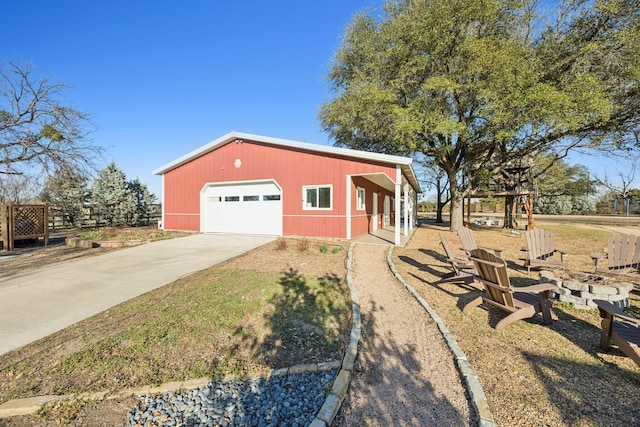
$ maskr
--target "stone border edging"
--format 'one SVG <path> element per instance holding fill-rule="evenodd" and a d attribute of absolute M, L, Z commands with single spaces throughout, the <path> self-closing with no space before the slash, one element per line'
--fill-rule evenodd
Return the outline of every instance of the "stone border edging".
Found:
<path fill-rule="evenodd" d="M 127 397 L 133 395 L 147 395 L 162 394 L 168 392 L 179 392 L 203 387 L 214 381 L 210 376 L 190 380 L 169 382 L 156 386 L 149 385 L 138 388 L 129 388 L 114 392 L 104 391 L 100 392 L 63 395 L 49 395 L 10 400 L 0 405 L 0 419 L 13 416 L 34 414 L 46 404 L 53 401 L 92 400 L 100 401 Z M 307 373 L 323 372 L 340 368 L 343 363 L 339 361 L 331 361 L 317 363 L 296 365 L 286 368 L 274 369 L 263 375 L 227 376 L 222 377 L 220 381 L 231 381 L 263 378 L 267 380 L 273 377 L 279 377 Z"/>
<path fill-rule="evenodd" d="M 349 247 L 346 264 L 346 279 L 347 285 L 350 291 L 352 302 L 352 323 L 349 343 L 344 356 L 341 369 L 334 380 L 332 388 L 325 398 L 325 402 L 312 422 L 309 427 L 323 427 L 330 426 L 338 412 L 345 397 L 351 378 L 358 349 L 358 345 L 361 335 L 361 315 L 358 295 L 352 280 L 351 271 L 355 243 L 352 242 Z"/>
<path fill-rule="evenodd" d="M 352 301 L 352 324 L 349 343 L 342 362 L 336 361 L 297 365 L 287 368 L 276 369 L 263 376 L 259 375 L 246 377 L 242 379 L 277 377 L 311 372 L 326 371 L 341 368 L 335 378 L 330 392 L 326 395 L 324 403 L 309 427 L 323 427 L 330 426 L 338 412 L 346 394 L 350 382 L 357 353 L 357 349 L 361 333 L 361 319 L 359 301 L 357 293 L 351 277 L 352 256 L 355 243 L 351 243 L 348 252 L 346 264 L 346 281 L 349 288 Z M 144 386 L 140 388 L 132 388 L 113 393 L 106 391 L 102 392 L 65 395 L 50 395 L 11 400 L 0 405 L 0 419 L 13 416 L 34 414 L 46 404 L 55 401 L 88 400 L 110 400 L 135 395 L 158 394 L 188 390 L 203 387 L 213 380 L 207 377 L 197 379 L 165 383 L 159 386 Z M 222 380 L 237 380 L 238 377 L 226 376 Z"/>
<path fill-rule="evenodd" d="M 391 271 L 397 279 L 428 313 L 437 325 L 444 339 L 446 344 L 452 353 L 463 381 L 470 395 L 473 407 L 479 418 L 479 427 L 497 427 L 491 413 L 482 387 L 476 374 L 464 353 L 442 319 L 439 316 L 413 287 L 407 283 L 397 271 L 392 260 L 393 246 L 390 246 L 387 256 L 387 262 Z"/>

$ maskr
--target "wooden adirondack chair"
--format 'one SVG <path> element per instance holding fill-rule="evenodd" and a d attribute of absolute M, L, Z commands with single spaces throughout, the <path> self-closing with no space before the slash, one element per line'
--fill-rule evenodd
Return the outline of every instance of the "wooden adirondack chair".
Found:
<path fill-rule="evenodd" d="M 623 276 L 637 283 L 640 283 L 640 237 L 628 234 L 618 234 L 609 238 L 607 244 L 607 255 L 596 255 L 592 256 L 595 267 L 595 273 L 608 276 L 619 275 Z M 604 267 L 601 263 L 602 259 L 608 259 L 608 266 Z"/>
<path fill-rule="evenodd" d="M 461 241 L 462 247 L 466 254 L 470 256 L 471 251 L 479 247 L 476 243 L 475 240 L 472 229 L 464 227 L 460 227 L 457 232 L 459 237 Z M 488 250 L 493 251 L 498 257 L 502 257 L 503 249 L 490 248 L 479 246 Z"/>
<path fill-rule="evenodd" d="M 456 256 L 451 247 L 446 237 L 443 233 L 439 233 L 440 239 L 448 261 L 451 265 L 454 272 L 454 276 L 445 278 L 436 282 L 436 284 L 445 283 L 461 283 L 468 284 L 474 281 L 473 275 L 475 274 L 474 263 L 468 259 L 463 259 Z"/>
<path fill-rule="evenodd" d="M 557 286 L 553 284 L 545 283 L 515 288 L 511 285 L 505 260 L 482 248 L 471 250 L 471 259 L 474 264 L 477 274 L 475 278 L 484 285 L 485 294 L 464 305 L 463 312 L 467 312 L 485 302 L 511 314 L 498 322 L 494 329 L 500 330 L 515 321 L 532 317 L 538 313 L 542 315 L 544 325 L 552 322 L 550 310 L 549 292 Z"/>
<path fill-rule="evenodd" d="M 567 257 L 567 253 L 555 248 L 555 234 L 549 231 L 542 229 L 536 229 L 532 230 L 526 230 L 525 235 L 527 244 L 527 248 L 522 250 L 526 252 L 525 266 L 529 275 L 532 267 L 545 267 L 550 268 L 559 267 L 563 267 Z M 560 259 L 552 257 L 557 253 L 560 255 Z"/>
<path fill-rule="evenodd" d="M 627 315 L 619 308 L 613 305 L 611 302 L 602 300 L 594 300 L 598 307 L 602 320 L 601 324 L 602 328 L 602 332 L 600 342 L 600 348 L 604 351 L 609 351 L 612 341 L 625 354 L 633 360 L 636 364 L 640 365 L 640 319 L 634 318 Z"/>

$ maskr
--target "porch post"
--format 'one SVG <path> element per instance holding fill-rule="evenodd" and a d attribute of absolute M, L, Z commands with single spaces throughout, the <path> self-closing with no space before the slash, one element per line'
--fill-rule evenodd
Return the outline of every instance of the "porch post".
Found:
<path fill-rule="evenodd" d="M 417 193 L 414 188 L 413 193 L 413 198 L 412 196 L 413 204 L 413 216 L 412 223 L 416 228 L 418 225 L 418 193 Z"/>
<path fill-rule="evenodd" d="M 401 189 L 401 185 L 402 173 L 400 165 L 396 165 L 395 193 L 395 201 L 394 205 L 395 215 L 394 228 L 395 226 L 394 244 L 399 245 L 401 241 L 400 234 L 400 230 L 401 224 L 400 220 L 401 214 L 400 210 L 401 208 L 401 195 L 402 197 Z"/>
<path fill-rule="evenodd" d="M 406 184 L 404 186 L 404 210 L 403 214 L 404 218 L 404 235 L 407 236 L 409 235 L 409 216 L 408 214 L 411 201 L 409 199 L 409 194 L 408 190 L 409 186 L 410 185 Z"/>

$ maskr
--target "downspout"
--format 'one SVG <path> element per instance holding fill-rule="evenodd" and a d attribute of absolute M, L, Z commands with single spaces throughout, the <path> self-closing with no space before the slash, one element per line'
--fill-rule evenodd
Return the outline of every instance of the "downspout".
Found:
<path fill-rule="evenodd" d="M 161 220 L 159 225 L 158 223 L 158 228 L 164 230 L 165 228 L 165 203 L 165 174 L 162 174 L 162 187 L 161 194 L 162 192 L 161 215 Z"/>
<path fill-rule="evenodd" d="M 396 165 L 395 195 L 395 201 L 394 205 L 395 215 L 394 228 L 395 226 L 394 245 L 400 245 L 401 240 L 400 235 L 401 221 L 400 223 L 401 215 L 400 209 L 401 203 L 401 185 L 402 173 L 400 165 Z"/>
<path fill-rule="evenodd" d="M 352 227 L 351 220 L 351 194 L 352 190 L 351 181 L 351 175 L 346 175 L 346 192 L 345 190 L 346 198 L 345 208 L 346 230 L 346 239 L 350 240 L 352 232 L 351 225 Z"/>

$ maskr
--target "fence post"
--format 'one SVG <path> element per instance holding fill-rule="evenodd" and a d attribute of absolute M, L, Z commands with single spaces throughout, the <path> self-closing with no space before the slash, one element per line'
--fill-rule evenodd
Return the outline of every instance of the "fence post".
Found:
<path fill-rule="evenodd" d="M 15 226 L 14 221 L 14 207 L 12 203 L 7 205 L 7 216 L 6 214 L 7 222 L 7 226 L 8 230 L 7 237 L 8 239 L 7 250 L 11 251 L 14 250 L 14 231 Z"/>
<path fill-rule="evenodd" d="M 46 203 L 43 207 L 42 220 L 44 235 L 44 245 L 48 247 L 49 239 L 49 207 Z"/>
<path fill-rule="evenodd" d="M 1 229 L 2 236 L 3 250 L 8 252 L 9 248 L 9 230 L 8 205 L 2 205 L 2 212 L 0 213 Z"/>

